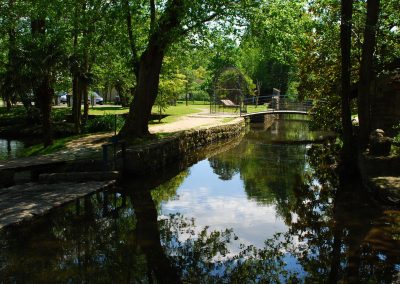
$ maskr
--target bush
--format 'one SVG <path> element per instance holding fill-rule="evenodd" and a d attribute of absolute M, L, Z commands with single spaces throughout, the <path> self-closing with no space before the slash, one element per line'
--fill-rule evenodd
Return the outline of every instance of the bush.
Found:
<path fill-rule="evenodd" d="M 392 153 L 395 155 L 396 155 L 400 156 L 400 123 L 396 124 L 398 125 L 393 126 L 393 130 L 394 129 L 396 134 L 395 135 L 393 139 Z"/>
<path fill-rule="evenodd" d="M 84 132 L 87 133 L 97 132 L 110 131 L 114 131 L 116 125 L 116 130 L 119 131 L 122 127 L 125 121 L 123 117 L 121 116 L 109 114 L 104 114 L 106 115 L 96 116 L 95 118 L 88 120 L 85 126 L 84 127 Z"/>

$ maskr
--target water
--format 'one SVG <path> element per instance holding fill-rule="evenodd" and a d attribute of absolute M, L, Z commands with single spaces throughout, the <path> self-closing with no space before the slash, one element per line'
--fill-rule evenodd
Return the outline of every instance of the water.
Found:
<path fill-rule="evenodd" d="M 24 143 L 20 141 L 16 140 L 4 139 L 0 139 L 0 160 L 7 160 L 9 159 L 16 158 L 21 150 L 24 148 Z"/>
<path fill-rule="evenodd" d="M 0 278 L 5 282 L 58 282 L 78 283 L 85 282 L 118 283 L 179 283 L 182 279 L 189 283 L 284 283 L 294 279 L 300 282 L 316 283 L 342 280 L 350 282 L 393 283 L 400 270 L 400 213 L 395 209 L 382 207 L 367 198 L 357 181 L 339 181 L 329 168 L 331 157 L 326 148 L 300 144 L 281 143 L 285 141 L 306 140 L 321 134 L 310 133 L 307 122 L 297 121 L 280 121 L 267 131 L 262 125 L 253 125 L 252 129 L 237 146 L 179 172 L 175 169 L 141 181 L 130 181 L 114 191 L 99 193 L 58 210 L 44 218 L 38 218 L 32 223 L 0 231 Z"/>

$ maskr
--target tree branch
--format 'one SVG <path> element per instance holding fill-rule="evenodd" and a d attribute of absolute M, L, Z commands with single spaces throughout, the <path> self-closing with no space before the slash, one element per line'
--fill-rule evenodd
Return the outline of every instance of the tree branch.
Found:
<path fill-rule="evenodd" d="M 199 22 L 197 22 L 193 25 L 188 27 L 187 28 L 182 30 L 181 34 L 184 35 L 185 35 L 197 27 L 198 27 L 204 24 L 205 23 L 210 21 L 216 18 L 219 14 L 217 13 L 213 13 L 208 17 Z"/>
<path fill-rule="evenodd" d="M 150 13 L 151 11 L 150 18 L 150 33 L 154 30 L 155 26 L 156 17 L 156 13 L 155 0 L 150 0 Z"/>
<path fill-rule="evenodd" d="M 129 43 L 132 55 L 131 54 L 132 67 L 134 72 L 136 76 L 136 78 L 138 78 L 139 70 L 139 59 L 137 50 L 135 36 L 134 38 L 133 32 L 131 14 L 129 4 L 129 0 L 122 0 L 124 8 L 126 12 L 127 31 L 129 39 Z"/>

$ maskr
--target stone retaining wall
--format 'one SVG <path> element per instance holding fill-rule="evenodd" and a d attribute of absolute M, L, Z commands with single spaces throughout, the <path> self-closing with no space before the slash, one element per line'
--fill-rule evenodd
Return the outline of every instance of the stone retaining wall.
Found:
<path fill-rule="evenodd" d="M 364 153 L 359 155 L 358 161 L 358 165 L 362 176 L 365 177 L 375 177 L 384 175 L 385 176 L 400 176 L 400 158 L 396 156 L 388 156 L 376 157 L 368 155 Z"/>
<path fill-rule="evenodd" d="M 230 123 L 219 126 L 197 129 L 199 130 L 191 130 L 180 132 L 169 138 L 164 139 L 160 141 L 143 145 L 127 148 L 125 155 L 125 173 L 130 174 L 141 175 L 161 169 L 182 159 L 187 155 L 191 154 L 196 151 L 217 142 L 238 137 L 244 134 L 246 125 L 243 118 L 238 118 Z"/>

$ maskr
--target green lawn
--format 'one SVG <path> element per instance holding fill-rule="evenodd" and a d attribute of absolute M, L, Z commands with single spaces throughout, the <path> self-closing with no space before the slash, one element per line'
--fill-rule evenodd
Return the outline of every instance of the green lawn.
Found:
<path fill-rule="evenodd" d="M 209 109 L 209 105 L 190 105 L 186 106 L 185 104 L 178 104 L 175 106 L 170 106 L 164 111 L 161 113 L 168 115 L 168 116 L 162 119 L 160 123 L 170 123 L 175 121 L 180 117 L 186 115 L 198 113 Z M 152 113 L 157 114 L 158 114 L 158 107 L 153 107 L 152 112 Z"/>
<path fill-rule="evenodd" d="M 89 115 L 94 115 L 117 114 L 124 114 L 129 112 L 129 107 L 110 106 L 100 106 L 102 107 L 97 106 L 99 107 L 90 108 L 89 111 Z"/>
<path fill-rule="evenodd" d="M 220 112 L 232 114 L 240 114 L 240 112 L 239 108 L 233 107 L 224 107 L 220 106 L 222 107 L 217 107 L 217 112 Z M 257 105 L 259 106 L 251 105 L 247 105 L 247 112 L 250 113 L 265 111 L 268 109 L 267 106 L 263 105 Z"/>
<path fill-rule="evenodd" d="M 175 106 L 170 106 L 161 113 L 169 116 L 161 120 L 164 123 L 175 121 L 177 117 L 190 114 L 198 113 L 209 108 L 209 105 L 194 104 L 190 104 L 187 106 L 184 104 L 178 104 Z M 100 107 L 90 108 L 89 113 L 91 115 L 120 114 L 124 114 L 129 112 L 129 107 L 107 106 L 104 107 Z M 158 107 L 154 106 L 151 113 L 158 114 Z"/>

